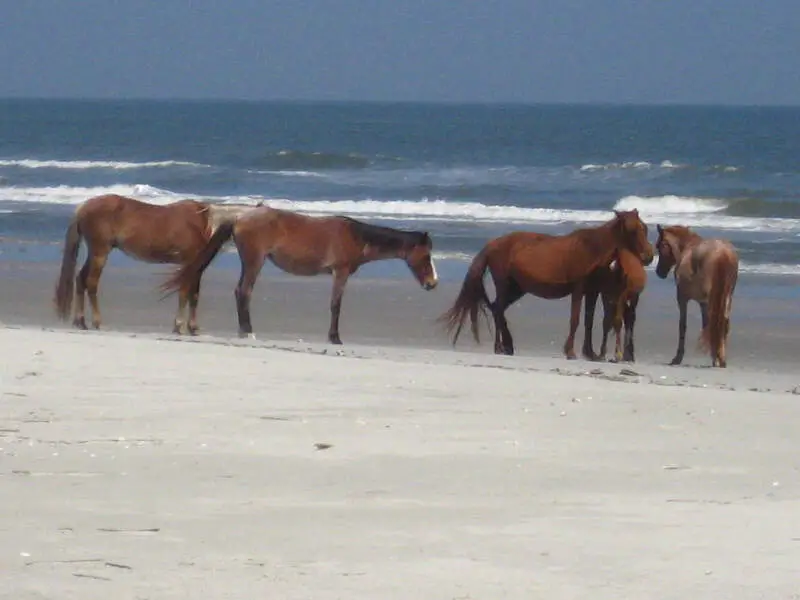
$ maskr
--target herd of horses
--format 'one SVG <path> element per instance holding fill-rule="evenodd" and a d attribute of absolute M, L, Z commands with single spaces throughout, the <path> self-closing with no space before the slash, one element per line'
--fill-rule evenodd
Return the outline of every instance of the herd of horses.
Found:
<path fill-rule="evenodd" d="M 66 322 L 72 313 L 74 327 L 86 329 L 85 296 L 90 299 L 93 328 L 102 326 L 97 288 L 109 254 L 115 248 L 140 261 L 178 265 L 169 278 L 159 287 L 166 296 L 178 292 L 178 308 L 174 321 L 174 333 L 198 333 L 197 311 L 202 275 L 225 244 L 232 240 L 240 258 L 241 272 L 235 291 L 240 336 L 253 336 L 249 302 L 258 276 L 267 258 L 286 273 L 308 276 L 326 273 L 333 275 L 328 341 L 340 345 L 339 318 L 346 281 L 365 263 L 389 259 L 403 259 L 418 282 L 426 291 L 436 287 L 438 278 L 432 256 L 433 242 L 428 233 L 377 226 L 343 216 L 314 217 L 261 205 L 220 205 L 185 199 L 163 206 L 111 194 L 91 198 L 78 207 L 66 231 L 61 268 L 54 299 L 58 316 Z M 505 315 L 508 308 L 527 293 L 545 299 L 571 298 L 569 330 L 563 349 L 566 358 L 575 358 L 574 341 L 585 299 L 585 331 L 582 355 L 590 360 L 605 359 L 609 332 L 615 330 L 616 342 L 613 361 L 635 361 L 634 330 L 638 300 L 646 284 L 646 268 L 657 257 L 656 274 L 663 279 L 674 270 L 679 311 L 679 343 L 671 365 L 683 362 L 688 300 L 700 303 L 702 320 L 701 343 L 710 354 L 713 366 L 725 367 L 732 301 L 738 275 L 738 253 L 729 241 L 703 238 L 684 226 L 659 227 L 655 250 L 648 239 L 648 227 L 635 210 L 615 212 L 609 222 L 559 235 L 517 231 L 489 241 L 472 260 L 453 306 L 438 319 L 455 342 L 468 319 L 474 339 L 479 342 L 479 317 L 491 315 L 495 336 L 495 353 L 513 355 L 515 346 Z M 591 335 L 598 298 L 604 309 L 602 344 L 598 355 L 594 352 Z M 75 274 L 81 239 L 87 247 L 87 258 L 81 269 Z M 487 270 L 494 285 L 494 301 L 489 298 L 484 281 Z"/>

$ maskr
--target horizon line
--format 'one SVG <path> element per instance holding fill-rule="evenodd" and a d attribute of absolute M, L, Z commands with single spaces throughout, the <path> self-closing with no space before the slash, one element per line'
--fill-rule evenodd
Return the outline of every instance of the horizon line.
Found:
<path fill-rule="evenodd" d="M 675 107 L 692 108 L 800 108 L 800 104 L 762 103 L 706 102 L 587 101 L 531 101 L 509 100 L 505 101 L 459 100 L 418 100 L 350 99 L 291 98 L 183 97 L 134 96 L 124 97 L 90 96 L 44 96 L 10 95 L 0 97 L 0 101 L 61 101 L 84 102 L 139 102 L 168 103 L 172 102 L 197 103 L 298 104 L 361 104 L 386 105 L 477 106 L 494 107 L 505 106 L 534 107 L 640 107 L 663 108 Z"/>

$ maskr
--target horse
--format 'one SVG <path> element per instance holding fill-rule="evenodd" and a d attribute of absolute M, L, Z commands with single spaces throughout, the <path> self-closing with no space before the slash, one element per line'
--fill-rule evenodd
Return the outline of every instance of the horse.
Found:
<path fill-rule="evenodd" d="M 674 267 L 679 313 L 679 338 L 677 351 L 670 365 L 680 365 L 684 357 L 688 302 L 693 299 L 700 304 L 702 327 L 699 344 L 705 351 L 709 351 L 712 358 L 712 367 L 726 368 L 727 364 L 726 349 L 727 338 L 730 332 L 730 320 L 733 296 L 738 277 L 739 254 L 728 240 L 703 238 L 685 226 L 665 226 L 657 225 L 658 237 L 656 245 L 658 256 L 656 274 L 664 280 Z"/>
<path fill-rule="evenodd" d="M 489 309 L 493 316 L 495 328 L 495 353 L 514 355 L 513 340 L 504 313 L 511 305 L 527 293 L 546 299 L 558 299 L 571 296 L 570 328 L 563 350 L 568 359 L 575 359 L 574 338 L 579 323 L 582 298 L 586 291 L 589 277 L 596 269 L 608 265 L 619 250 L 625 248 L 631 250 L 645 265 L 653 261 L 653 249 L 647 238 L 648 228 L 639 216 L 638 209 L 628 211 L 615 211 L 611 220 L 599 226 L 578 229 L 565 235 L 553 235 L 518 231 L 490 240 L 473 259 L 453 306 L 439 318 L 456 343 L 468 315 L 470 319 L 473 336 L 479 343 L 478 315 Z M 483 281 L 486 270 L 490 272 L 495 288 L 495 301 L 489 300 Z M 584 343 L 584 353 L 595 359 L 593 351 Z"/>
<path fill-rule="evenodd" d="M 266 259 L 285 272 L 300 276 L 313 276 L 325 273 L 333 276 L 330 310 L 331 315 L 328 339 L 332 344 L 342 344 L 339 329 L 339 319 L 344 289 L 349 278 L 364 264 L 383 259 L 403 259 L 424 290 L 434 290 L 439 280 L 431 254 L 432 240 L 427 232 L 407 231 L 374 225 L 343 216 L 311 216 L 264 206 L 221 225 L 201 251 L 189 262 L 179 268 L 159 288 L 168 295 L 199 280 L 226 241 L 233 238 L 241 263 L 241 274 L 234 292 L 236 303 L 240 337 L 254 337 L 250 313 L 250 300 L 255 283 Z"/>
<path fill-rule="evenodd" d="M 67 321 L 72 311 L 73 290 L 76 304 L 73 325 L 80 329 L 87 329 L 85 314 L 85 295 L 88 295 L 92 311 L 92 326 L 98 330 L 102 322 L 98 299 L 99 281 L 110 253 L 115 247 L 134 259 L 150 263 L 184 263 L 193 258 L 204 246 L 218 226 L 235 215 L 254 207 L 246 205 L 214 205 L 193 200 L 180 200 L 164 206 L 151 204 L 120 195 L 108 194 L 90 198 L 76 208 L 74 215 L 66 231 L 60 273 L 55 290 L 54 305 L 59 319 Z M 197 309 L 199 297 L 199 282 L 187 281 L 180 291 L 178 306 L 174 321 L 173 333 L 182 333 L 185 323 L 188 334 L 197 334 Z M 86 261 L 75 278 L 76 265 L 82 239 L 87 247 Z M 190 308 L 189 321 L 183 322 L 187 302 Z"/>
<path fill-rule="evenodd" d="M 624 361 L 635 362 L 634 331 L 636 317 L 636 312 L 640 296 L 646 284 L 647 276 L 644 266 L 638 257 L 626 249 L 621 249 L 609 268 L 603 268 L 598 278 L 601 282 L 599 288 L 604 308 L 603 331 L 600 358 L 605 359 L 608 335 L 613 326 L 616 338 L 614 362 Z M 623 322 L 625 327 L 625 335 L 624 352 L 621 337 Z"/>

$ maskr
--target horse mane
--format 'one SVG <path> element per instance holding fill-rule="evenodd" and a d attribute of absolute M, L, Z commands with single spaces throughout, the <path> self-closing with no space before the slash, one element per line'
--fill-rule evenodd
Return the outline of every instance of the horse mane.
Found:
<path fill-rule="evenodd" d="M 682 251 L 688 244 L 699 242 L 703 240 L 703 238 L 689 227 L 681 225 L 673 225 L 671 226 L 663 227 L 663 231 L 672 235 L 677 239 L 679 246 Z"/>
<path fill-rule="evenodd" d="M 370 224 L 347 217 L 342 217 L 348 224 L 353 235 L 363 243 L 385 251 L 398 251 L 410 247 L 426 243 L 427 237 L 426 233 L 414 231 L 404 231 L 387 227 Z"/>

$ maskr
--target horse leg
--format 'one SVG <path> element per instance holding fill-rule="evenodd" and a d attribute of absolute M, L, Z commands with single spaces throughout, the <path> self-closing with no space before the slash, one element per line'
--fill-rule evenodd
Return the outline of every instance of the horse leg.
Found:
<path fill-rule="evenodd" d="M 584 288 L 582 284 L 577 284 L 573 290 L 571 297 L 571 303 L 570 326 L 569 334 L 564 344 L 563 351 L 568 359 L 575 359 L 576 355 L 574 349 L 574 341 L 576 332 L 580 322 L 580 310 L 584 292 Z"/>
<path fill-rule="evenodd" d="M 197 322 L 197 310 L 199 301 L 200 281 L 199 277 L 196 282 L 194 282 L 189 291 L 189 296 L 188 300 L 189 304 L 189 320 L 187 326 L 187 330 L 190 335 L 198 335 L 199 329 Z"/>
<path fill-rule="evenodd" d="M 623 360 L 622 340 L 622 330 L 624 315 L 627 309 L 629 296 L 628 290 L 623 290 L 620 294 L 618 298 L 613 317 L 613 327 L 615 331 L 615 362 L 619 362 Z"/>
<path fill-rule="evenodd" d="M 593 328 L 596 305 L 599 294 L 598 290 L 592 290 L 586 292 L 585 301 L 585 329 L 584 340 L 582 350 L 582 354 L 586 359 L 594 361 L 599 359 L 598 355 L 594 353 L 593 346 Z"/>
<path fill-rule="evenodd" d="M 92 257 L 92 248 L 88 246 L 88 255 L 82 267 L 75 278 L 75 313 L 73 321 L 73 326 L 79 329 L 87 330 L 85 318 L 85 305 L 86 283 Z"/>
<path fill-rule="evenodd" d="M 99 251 L 91 260 L 88 273 L 86 277 L 86 289 L 92 310 L 92 324 L 95 329 L 99 329 L 102 321 L 98 299 L 98 295 L 99 281 L 107 260 L 110 248 Z"/>
<path fill-rule="evenodd" d="M 234 292 L 236 302 L 239 327 L 239 337 L 255 339 L 252 328 L 250 312 L 250 302 L 255 283 L 264 261 L 266 257 L 255 255 L 246 258 L 240 248 L 241 270 L 240 278 Z"/>
<path fill-rule="evenodd" d="M 673 365 L 678 365 L 682 363 L 685 351 L 685 338 L 687 322 L 687 318 L 688 298 L 683 297 L 681 294 L 678 294 L 677 300 L 679 308 L 679 334 L 678 347 L 675 355 L 670 364 Z"/>
<path fill-rule="evenodd" d="M 623 361 L 635 362 L 634 335 L 634 330 L 636 319 L 636 314 L 639 298 L 639 294 L 633 294 L 630 299 L 629 304 L 624 313 L 625 337 L 625 345 L 623 357 Z"/>
<path fill-rule="evenodd" d="M 608 336 L 613 324 L 613 318 L 615 307 L 614 301 L 604 293 L 602 298 L 603 306 L 603 312 L 604 312 L 602 324 L 602 341 L 598 360 L 604 360 L 606 356 Z"/>
<path fill-rule="evenodd" d="M 339 332 L 339 322 L 342 298 L 345 286 L 350 275 L 349 269 L 337 269 L 333 275 L 333 283 L 330 306 L 331 316 L 328 338 L 331 344 L 341 345 L 342 343 Z"/>
<path fill-rule="evenodd" d="M 490 306 L 495 322 L 495 354 L 514 355 L 514 344 L 513 337 L 509 328 L 505 313 L 508 308 L 522 297 L 524 293 L 518 283 L 514 279 L 510 279 L 500 285 L 495 282 L 496 294 L 496 300 Z"/>
<path fill-rule="evenodd" d="M 174 321 L 173 333 L 179 335 L 183 333 L 184 318 L 189 292 L 189 287 L 184 285 L 179 289 L 178 298 L 178 306 Z"/>

